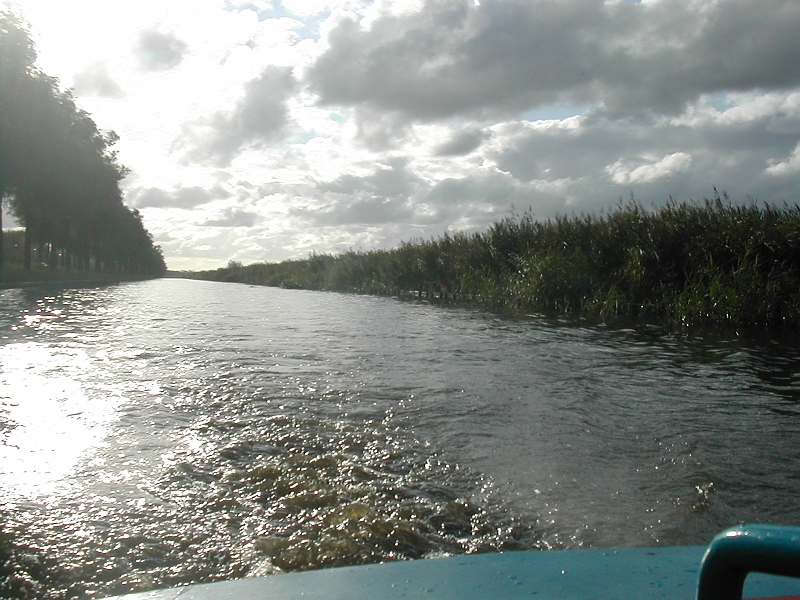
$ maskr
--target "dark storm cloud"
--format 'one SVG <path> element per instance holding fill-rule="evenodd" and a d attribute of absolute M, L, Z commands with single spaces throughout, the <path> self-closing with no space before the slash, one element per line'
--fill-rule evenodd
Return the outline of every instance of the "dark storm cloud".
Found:
<path fill-rule="evenodd" d="M 108 72 L 106 65 L 102 63 L 97 63 L 76 74 L 74 78 L 73 89 L 78 96 L 89 96 L 93 95 L 113 99 L 121 99 L 125 97 L 125 94 L 121 87 L 112 79 Z"/>
<path fill-rule="evenodd" d="M 287 123 L 289 111 L 286 103 L 297 86 L 290 67 L 268 66 L 259 77 L 244 83 L 244 96 L 231 111 L 219 111 L 203 122 L 190 125 L 179 145 L 189 146 L 187 157 L 191 160 L 213 163 L 225 167 L 246 146 L 271 142 L 278 139 Z"/>
<path fill-rule="evenodd" d="M 171 33 L 166 33 L 150 29 L 146 29 L 139 32 L 134 49 L 135 54 L 141 68 L 147 71 L 164 71 L 174 69 L 180 65 L 189 49 L 188 44 Z"/>
<path fill-rule="evenodd" d="M 461 156 L 469 154 L 478 148 L 488 136 L 486 133 L 478 129 L 473 128 L 458 132 L 447 142 L 441 145 L 435 150 L 435 154 L 439 156 Z"/>
<path fill-rule="evenodd" d="M 343 18 L 329 35 L 330 47 L 307 72 L 308 81 L 324 105 L 353 105 L 382 115 L 395 114 L 407 120 L 437 120 L 461 114 L 493 114 L 564 102 L 602 107 L 611 114 L 627 114 L 644 110 L 675 114 L 701 94 L 723 90 L 788 89 L 800 84 L 800 3 L 795 0 L 741 0 L 707 1 L 663 0 L 637 4 L 596 0 L 483 0 L 479 5 L 463 0 L 429 0 L 424 9 L 412 15 L 380 17 L 365 29 L 353 19 Z"/>
<path fill-rule="evenodd" d="M 130 191 L 125 198 L 133 206 L 141 208 L 147 207 L 166 208 L 177 208 L 190 209 L 205 204 L 213 200 L 229 197 L 230 193 L 220 186 L 215 186 L 209 190 L 195 186 L 191 187 L 178 187 L 169 192 L 159 188 L 141 188 Z"/>

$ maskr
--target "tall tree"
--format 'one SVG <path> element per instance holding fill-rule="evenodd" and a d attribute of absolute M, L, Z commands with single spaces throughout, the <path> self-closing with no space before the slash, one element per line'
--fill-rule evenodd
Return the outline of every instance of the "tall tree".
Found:
<path fill-rule="evenodd" d="M 36 55 L 32 41 L 22 21 L 11 13 L 0 12 L 0 270 L 4 267 L 2 216 L 2 204 L 8 194 L 13 193 L 12 160 L 14 156 L 15 142 L 18 135 L 14 125 L 15 112 L 19 107 L 18 93 L 34 72 Z"/>
<path fill-rule="evenodd" d="M 60 259 L 68 269 L 74 260 L 80 265 L 88 265 L 92 259 L 123 271 L 161 275 L 166 269 L 163 257 L 142 225 L 140 215 L 125 208 L 119 183 L 129 172 L 117 162 L 115 153 L 111 148 L 118 138 L 114 132 L 102 134 L 88 113 L 77 108 L 71 93 L 60 91 L 57 79 L 47 76 L 35 67 L 36 54 L 26 26 L 13 14 L 0 12 L 0 199 L 6 196 L 10 210 L 25 228 L 24 262 L 26 270 L 32 267 L 32 244 L 48 248 L 50 266 L 55 268 Z M 0 268 L 4 262 L 0 251 Z"/>

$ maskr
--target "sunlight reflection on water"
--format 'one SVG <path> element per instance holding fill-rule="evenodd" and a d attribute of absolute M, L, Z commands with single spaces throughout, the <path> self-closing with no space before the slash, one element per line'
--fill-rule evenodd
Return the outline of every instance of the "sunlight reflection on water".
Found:
<path fill-rule="evenodd" d="M 109 424 L 116 418 L 115 407 L 121 398 L 111 393 L 102 394 L 88 393 L 83 380 L 101 378 L 101 374 L 85 351 L 54 348 L 30 342 L 0 346 L 0 412 L 7 432 L 0 445 L 0 485 L 7 498 L 22 495 L 28 498 L 53 494 L 60 480 L 72 472 L 80 459 L 92 448 L 100 444 L 108 432 Z"/>

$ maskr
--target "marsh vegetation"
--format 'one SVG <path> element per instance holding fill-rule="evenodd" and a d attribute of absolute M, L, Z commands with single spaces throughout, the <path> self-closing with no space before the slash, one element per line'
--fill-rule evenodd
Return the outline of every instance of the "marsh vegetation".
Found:
<path fill-rule="evenodd" d="M 528 213 L 497 221 L 484 232 L 447 234 L 435 239 L 409 241 L 392 250 L 350 251 L 338 255 L 314 254 L 303 260 L 246 265 L 232 262 L 225 268 L 195 274 L 198 278 L 293 288 L 376 294 L 408 294 L 476 305 L 503 312 L 581 315 L 602 319 L 636 317 L 672 323 L 719 323 L 781 327 L 800 326 L 800 208 L 796 205 L 734 205 L 725 194 L 698 202 L 673 202 L 649 211 L 633 200 L 604 215 L 563 216 L 540 222 Z"/>

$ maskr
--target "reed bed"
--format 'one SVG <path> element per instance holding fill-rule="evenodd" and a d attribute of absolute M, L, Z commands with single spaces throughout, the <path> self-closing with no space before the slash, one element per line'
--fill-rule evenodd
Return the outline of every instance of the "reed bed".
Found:
<path fill-rule="evenodd" d="M 735 205 L 724 195 L 698 202 L 672 202 L 651 211 L 632 201 L 602 215 L 561 216 L 545 221 L 536 221 L 531 214 L 515 215 L 494 223 L 486 232 L 448 234 L 429 240 L 408 241 L 393 250 L 351 251 L 339 255 L 313 254 L 308 259 L 246 265 L 231 262 L 226 268 L 194 274 L 199 278 L 294 288 L 375 294 L 409 294 L 457 301 L 504 312 L 558 314 L 591 317 L 603 320 L 634 317 L 661 323 L 755 325 L 777 328 L 800 326 L 800 207 L 796 205 Z"/>

